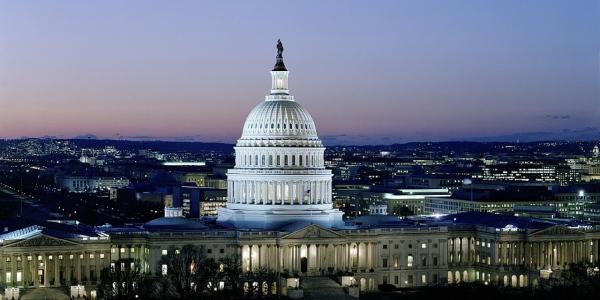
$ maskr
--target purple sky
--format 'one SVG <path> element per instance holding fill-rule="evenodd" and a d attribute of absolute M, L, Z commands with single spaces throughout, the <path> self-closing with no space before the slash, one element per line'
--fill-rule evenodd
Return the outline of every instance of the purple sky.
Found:
<path fill-rule="evenodd" d="M 103 138 L 136 137 L 232 142 L 239 137 L 245 117 L 252 107 L 263 100 L 270 86 L 269 72 L 275 61 L 275 41 L 281 37 L 285 47 L 284 58 L 289 71 L 291 92 L 313 115 L 320 135 L 328 143 L 385 143 L 431 140 L 435 141 L 545 133 L 569 134 L 584 131 L 595 137 L 600 131 L 600 1 L 486 1 L 85 1 L 0 1 L 0 139 L 27 136 L 50 136 L 69 137 L 89 133 Z"/>

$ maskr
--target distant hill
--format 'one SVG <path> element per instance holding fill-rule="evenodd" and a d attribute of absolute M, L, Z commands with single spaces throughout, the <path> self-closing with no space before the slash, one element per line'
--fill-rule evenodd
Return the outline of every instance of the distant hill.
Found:
<path fill-rule="evenodd" d="M 208 151 L 227 152 L 232 152 L 234 144 L 218 143 L 188 142 L 158 141 L 139 141 L 117 140 L 111 140 L 107 139 L 103 140 L 91 139 L 70 139 L 70 141 L 82 148 L 102 148 L 106 146 L 113 146 L 119 149 L 127 150 L 150 149 L 161 152 L 204 152 Z"/>

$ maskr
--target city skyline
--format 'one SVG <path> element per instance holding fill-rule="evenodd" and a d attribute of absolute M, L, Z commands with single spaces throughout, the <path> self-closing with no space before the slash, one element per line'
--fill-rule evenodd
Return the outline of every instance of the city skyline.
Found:
<path fill-rule="evenodd" d="M 396 3 L 378 2 L 373 5 L 356 2 L 341 6 L 334 2 L 326 2 L 317 9 L 310 3 L 202 3 L 182 2 L 174 7 L 158 1 L 144 7 L 133 1 L 113 6 L 67 2 L 51 4 L 1 3 L 0 21 L 0 138 L 52 136 L 67 138 L 91 134 L 100 138 L 180 140 L 233 143 L 240 135 L 241 123 L 248 110 L 268 92 L 268 72 L 274 62 L 274 42 L 280 37 L 286 45 L 286 64 L 290 70 L 291 92 L 301 104 L 312 112 L 321 137 L 326 144 L 386 144 L 416 141 L 477 140 L 593 139 L 599 137 L 598 101 L 600 97 L 599 48 L 600 7 L 597 1 L 579 2 L 576 7 L 566 2 L 495 2 L 491 5 L 470 1 L 451 3 Z"/>

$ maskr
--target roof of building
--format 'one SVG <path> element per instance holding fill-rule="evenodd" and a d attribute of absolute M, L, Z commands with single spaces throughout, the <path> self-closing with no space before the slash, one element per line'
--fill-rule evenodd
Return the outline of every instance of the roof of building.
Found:
<path fill-rule="evenodd" d="M 438 223 L 445 223 L 449 225 L 475 225 L 498 228 L 502 228 L 513 227 L 523 229 L 542 229 L 553 226 L 558 225 L 573 226 L 582 225 L 583 223 L 573 220 L 551 220 L 522 217 L 504 214 L 497 214 L 477 212 L 466 212 L 464 213 L 454 214 L 443 216 L 438 219 Z"/>
<path fill-rule="evenodd" d="M 142 225 L 142 228 L 152 231 L 195 231 L 206 230 L 210 228 L 198 219 L 192 219 L 181 217 L 162 217 L 150 221 Z"/>

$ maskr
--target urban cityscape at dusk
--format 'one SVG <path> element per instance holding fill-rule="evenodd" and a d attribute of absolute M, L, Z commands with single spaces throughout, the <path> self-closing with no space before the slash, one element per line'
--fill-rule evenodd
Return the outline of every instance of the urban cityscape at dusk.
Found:
<path fill-rule="evenodd" d="M 298 299 L 507 299 L 596 299 L 600 287 L 600 1 L 178 1 L 0 1 L 0 299 L 222 299 L 265 298 Z"/>

